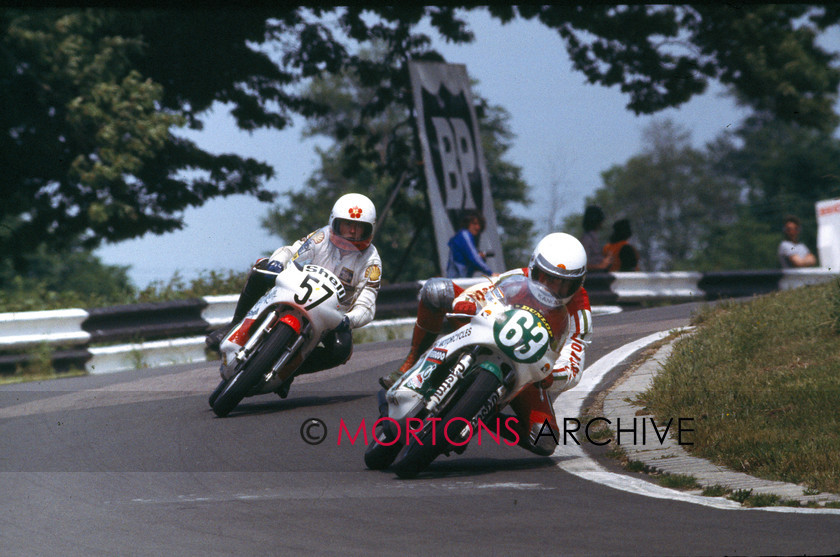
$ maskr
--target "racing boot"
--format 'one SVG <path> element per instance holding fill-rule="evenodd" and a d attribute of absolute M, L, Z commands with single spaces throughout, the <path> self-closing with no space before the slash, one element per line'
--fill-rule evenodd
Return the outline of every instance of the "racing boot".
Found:
<path fill-rule="evenodd" d="M 205 337 L 205 342 L 207 349 L 219 352 L 221 343 L 225 336 L 232 326 L 234 322 L 231 322 L 213 331 Z"/>
<path fill-rule="evenodd" d="M 501 437 L 506 440 L 540 456 L 551 456 L 559 443 L 556 430 L 547 420 L 542 423 L 533 423 L 530 427 L 516 416 L 512 416 L 505 414 L 499 414 L 498 417 L 501 421 L 502 426 L 499 431 Z M 515 421 L 507 422 L 508 418 L 515 418 Z"/>
<path fill-rule="evenodd" d="M 290 376 L 277 390 L 276 388 L 275 392 L 281 399 L 285 399 L 288 396 L 291 385 L 294 380 L 294 376 Z"/>
<path fill-rule="evenodd" d="M 252 272 L 248 276 L 239 298 L 237 302 L 231 322 L 215 330 L 206 336 L 205 343 L 208 349 L 218 352 L 221 344 L 227 333 L 235 324 L 242 320 L 253 305 L 266 293 L 273 283 L 273 278 L 266 279 L 264 275 Z"/>
<path fill-rule="evenodd" d="M 334 357 L 333 353 L 324 347 L 318 346 L 312 351 L 306 359 L 297 369 L 294 374 L 295 376 L 309 374 L 335 367 L 342 364 L 346 359 L 343 361 L 339 358 Z"/>
<path fill-rule="evenodd" d="M 410 350 L 404 362 L 398 370 L 380 378 L 379 382 L 382 387 L 387 390 L 398 381 L 400 377 L 414 365 L 422 354 L 431 347 L 437 337 L 438 333 L 431 332 L 421 327 L 419 324 L 415 323 L 412 337 Z"/>

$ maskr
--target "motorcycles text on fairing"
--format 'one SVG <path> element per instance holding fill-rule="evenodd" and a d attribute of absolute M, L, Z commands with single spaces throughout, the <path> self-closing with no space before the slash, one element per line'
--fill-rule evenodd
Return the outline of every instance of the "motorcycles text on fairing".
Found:
<path fill-rule="evenodd" d="M 345 288 L 335 274 L 321 266 L 301 263 L 295 260 L 278 273 L 259 269 L 253 271 L 276 276 L 275 285 L 252 307 L 246 316 L 229 331 L 220 346 L 222 380 L 208 400 L 213 410 L 219 417 L 227 416 L 244 397 L 280 391 L 306 357 L 319 342 L 323 333 L 337 327 L 345 316 L 339 307 L 348 298 Z"/>
<path fill-rule="evenodd" d="M 568 312 L 544 286 L 520 274 L 502 280 L 486 293 L 486 303 L 474 316 L 450 314 L 450 317 L 470 318 L 468 323 L 436 341 L 426 354 L 387 391 L 379 391 L 380 418 L 376 423 L 374 436 L 365 453 L 365 464 L 372 469 L 384 469 L 390 466 L 402 479 L 415 476 L 429 465 L 440 454 L 463 451 L 481 424 L 492 424 L 502 409 L 527 385 L 543 380 L 548 376 L 568 334 Z"/>

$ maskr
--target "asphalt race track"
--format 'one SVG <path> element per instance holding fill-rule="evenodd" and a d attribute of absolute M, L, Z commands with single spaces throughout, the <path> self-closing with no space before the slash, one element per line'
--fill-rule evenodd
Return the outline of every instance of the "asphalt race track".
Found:
<path fill-rule="evenodd" d="M 814 555 L 840 553 L 840 514 L 796 513 L 761 510 L 723 510 L 616 490 L 566 473 L 550 458 L 536 457 L 518 447 L 472 443 L 464 455 L 438 458 L 420 478 L 401 482 L 393 473 L 366 470 L 363 459 L 365 444 L 360 435 L 354 443 L 341 430 L 342 421 L 353 435 L 364 419 L 369 426 L 376 417 L 376 378 L 393 368 L 406 351 L 407 340 L 358 346 L 346 366 L 297 379 L 285 401 L 271 394 L 247 399 L 226 419 L 216 418 L 206 401 L 219 379 L 216 365 L 191 365 L 0 387 L 0 554 L 7 556 L 307 554 L 329 555 L 410 554 L 470 555 L 537 554 L 588 555 Z M 587 356 L 588 363 L 629 342 L 655 332 L 686 325 L 693 305 L 681 305 L 595 317 L 595 338 Z M 319 445 L 305 443 L 301 435 L 326 438 Z"/>

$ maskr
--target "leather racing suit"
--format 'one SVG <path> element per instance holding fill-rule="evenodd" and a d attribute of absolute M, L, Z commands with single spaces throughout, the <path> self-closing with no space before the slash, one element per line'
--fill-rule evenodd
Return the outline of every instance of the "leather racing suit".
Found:
<path fill-rule="evenodd" d="M 352 354 L 352 328 L 361 327 L 373 320 L 382 274 L 381 260 L 377 250 L 372 244 L 360 251 L 347 242 L 341 244 L 348 249 L 339 248 L 330 238 L 330 227 L 326 226 L 316 230 L 292 244 L 275 250 L 269 258 L 262 258 L 255 263 L 254 269 L 279 269 L 294 261 L 302 265 L 311 264 L 319 265 L 332 271 L 342 283 L 347 294 L 345 301 L 339 308 L 345 313 L 345 319 L 340 326 L 322 336 L 320 345 L 314 349 L 296 371 L 295 375 L 312 373 L 337 366 L 346 362 Z M 233 324 L 242 319 L 247 312 L 274 284 L 274 276 L 253 272 L 248 275 L 234 313 Z"/>
<path fill-rule="evenodd" d="M 584 366 L 586 346 L 591 342 L 592 327 L 591 308 L 587 292 L 582 286 L 565 306 L 569 316 L 569 334 L 552 368 L 551 380 L 526 386 L 510 404 L 518 420 L 517 434 L 513 441 L 536 454 L 549 455 L 554 452 L 560 434 L 547 384 L 551 382 L 551 393 L 555 398 L 560 392 L 570 389 L 579 383 Z M 485 293 L 497 282 L 515 274 L 529 275 L 528 267 L 509 271 L 465 290 L 449 279 L 435 278 L 426 282 L 421 292 L 411 351 L 400 371 L 406 372 L 434 341 L 441 330 L 446 313 L 474 313 L 483 306 Z M 547 421 L 551 432 L 544 425 Z"/>
<path fill-rule="evenodd" d="M 290 246 L 285 246 L 278 249 L 270 256 L 269 261 L 275 261 L 285 266 L 293 260 L 303 265 L 313 264 L 328 268 L 339 278 L 346 290 L 348 303 L 339 307 L 347 314 L 351 328 L 357 328 L 365 325 L 374 319 L 376 301 L 380 287 L 381 275 L 381 260 L 376 249 L 372 244 L 363 251 L 350 251 L 341 249 L 329 240 L 329 226 L 317 230 L 302 238 Z"/>

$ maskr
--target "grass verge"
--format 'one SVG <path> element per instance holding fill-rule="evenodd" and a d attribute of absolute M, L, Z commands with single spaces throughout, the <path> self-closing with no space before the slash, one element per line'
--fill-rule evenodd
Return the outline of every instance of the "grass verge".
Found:
<path fill-rule="evenodd" d="M 814 490 L 840 493 L 840 413 L 836 410 L 840 398 L 840 281 L 770 294 L 745 302 L 727 302 L 708 308 L 693 318 L 697 332 L 678 341 L 670 358 L 642 398 L 645 405 L 657 416 L 687 416 L 695 418 L 694 445 L 684 447 L 694 454 L 730 468 L 763 478 L 803 484 Z"/>
<path fill-rule="evenodd" d="M 57 378 L 87 375 L 86 371 L 73 368 L 63 371 L 56 371 L 53 366 L 52 358 L 53 354 L 53 348 L 46 343 L 41 343 L 32 347 L 27 351 L 29 358 L 24 362 L 17 364 L 13 374 L 5 375 L 0 374 L 0 384 L 10 384 L 37 381 L 43 381 Z"/>

